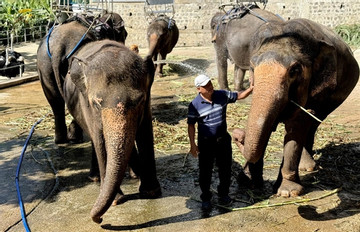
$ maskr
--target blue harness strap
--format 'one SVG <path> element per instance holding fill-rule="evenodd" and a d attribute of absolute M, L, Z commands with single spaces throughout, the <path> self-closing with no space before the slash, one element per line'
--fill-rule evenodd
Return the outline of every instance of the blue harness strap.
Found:
<path fill-rule="evenodd" d="M 49 31 L 49 32 L 46 38 L 47 52 L 47 53 L 50 59 L 51 57 L 52 59 L 52 56 L 50 52 L 49 41 L 50 35 L 52 32 L 55 26 L 55 24 L 54 24 Z"/>
<path fill-rule="evenodd" d="M 86 32 L 85 32 L 81 38 L 75 46 L 66 57 L 66 59 L 69 59 L 75 52 L 79 47 L 81 43 L 84 39 L 87 34 L 94 24 L 95 23 L 95 19 L 90 25 Z M 46 39 L 47 49 L 47 53 L 50 58 L 52 58 L 51 51 L 50 53 L 49 39 L 52 32 L 55 26 L 55 24 L 49 31 L 49 32 Z"/>
<path fill-rule="evenodd" d="M 258 18 L 264 21 L 264 22 L 268 22 L 268 20 L 264 18 L 250 9 L 249 7 L 248 9 L 250 14 L 252 14 Z"/>
<path fill-rule="evenodd" d="M 73 54 L 78 48 L 81 43 L 84 39 L 86 35 L 88 32 L 89 31 L 86 31 L 81 38 L 74 48 L 72 50 L 66 57 L 66 59 L 70 59 L 68 58 L 72 56 L 70 55 L 74 55 Z"/>

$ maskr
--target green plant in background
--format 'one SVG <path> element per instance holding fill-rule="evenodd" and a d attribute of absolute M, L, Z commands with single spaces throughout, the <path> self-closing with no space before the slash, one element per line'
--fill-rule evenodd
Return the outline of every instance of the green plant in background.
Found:
<path fill-rule="evenodd" d="M 335 27 L 335 31 L 341 36 L 348 45 L 355 47 L 360 47 L 360 24 L 354 24 L 352 25 L 339 25 Z"/>
<path fill-rule="evenodd" d="M 52 11 L 49 4 L 49 0 L 4 0 L 0 2 L 0 30 L 8 31 L 11 36 L 11 51 L 14 37 L 18 32 L 24 28 L 33 28 L 34 26 L 41 25 L 45 23 L 50 19 L 54 18 Z"/>

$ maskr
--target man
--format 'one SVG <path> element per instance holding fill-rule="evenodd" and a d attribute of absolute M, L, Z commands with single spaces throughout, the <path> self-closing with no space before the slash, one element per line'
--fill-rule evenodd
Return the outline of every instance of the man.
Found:
<path fill-rule="evenodd" d="M 231 137 L 227 131 L 226 116 L 227 103 L 233 103 L 237 100 L 243 99 L 250 95 L 253 89 L 252 84 L 247 90 L 240 92 L 232 92 L 224 90 L 214 90 L 212 83 L 209 77 L 205 75 L 200 75 L 195 78 L 195 85 L 199 94 L 190 104 L 188 110 L 188 134 L 190 142 L 190 153 L 195 157 L 199 157 L 199 182 L 202 193 L 200 197 L 202 201 L 202 209 L 207 210 L 211 209 L 211 202 L 212 194 L 210 191 L 212 172 L 214 161 L 218 167 L 220 183 L 218 187 L 218 203 L 224 205 L 230 205 L 232 200 L 229 196 L 229 190 L 231 178 L 232 153 L 231 142 Z M 198 123 L 198 147 L 195 142 L 195 124 Z"/>

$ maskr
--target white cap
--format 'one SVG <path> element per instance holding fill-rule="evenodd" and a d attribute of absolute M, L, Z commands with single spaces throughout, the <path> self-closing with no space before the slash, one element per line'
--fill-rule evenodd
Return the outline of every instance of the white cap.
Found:
<path fill-rule="evenodd" d="M 207 76 L 203 74 L 200 75 L 195 78 L 195 85 L 196 87 L 205 86 L 210 80 L 211 79 Z"/>

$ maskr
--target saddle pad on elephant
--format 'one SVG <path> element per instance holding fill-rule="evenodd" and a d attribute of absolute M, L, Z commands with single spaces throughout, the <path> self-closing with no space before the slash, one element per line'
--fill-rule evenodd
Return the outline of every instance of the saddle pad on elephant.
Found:
<path fill-rule="evenodd" d="M 237 19 L 241 18 L 245 15 L 250 12 L 250 10 L 255 8 L 259 8 L 258 5 L 257 5 L 253 3 L 250 3 L 246 5 L 238 5 L 234 7 L 228 11 L 226 13 L 222 18 L 221 21 L 223 24 L 229 23 L 228 22 L 233 19 Z"/>
<path fill-rule="evenodd" d="M 108 23 L 106 22 L 109 20 L 110 16 L 109 17 L 109 18 L 103 22 L 98 18 L 96 18 L 93 16 L 86 16 L 80 15 L 76 15 L 63 22 L 66 23 L 76 21 L 78 22 L 87 28 L 94 34 L 97 39 L 98 40 L 103 39 L 109 30 L 112 30 Z M 125 25 L 120 25 L 123 26 Z"/>
<path fill-rule="evenodd" d="M 175 20 L 165 15 L 160 15 L 153 21 L 161 21 L 161 20 L 165 21 L 168 25 L 168 29 L 170 29 L 170 30 L 174 27 L 175 23 Z"/>

